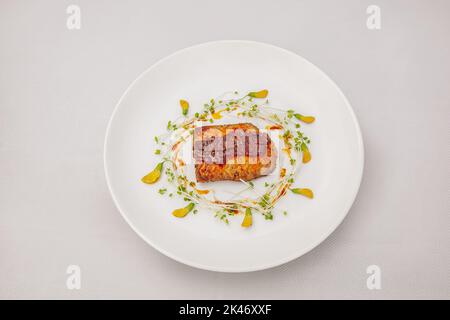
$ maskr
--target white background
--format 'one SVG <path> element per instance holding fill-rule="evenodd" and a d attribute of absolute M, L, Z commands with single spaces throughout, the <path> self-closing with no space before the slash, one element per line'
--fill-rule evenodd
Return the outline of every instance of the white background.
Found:
<path fill-rule="evenodd" d="M 1 0 L 0 5 L 0 298 L 148 298 L 153 299 L 190 298 L 256 299 L 299 298 L 450 298 L 450 166 L 450 86 L 449 1 L 367 1 L 363 0 L 331 1 L 215 1 L 207 0 L 185 1 L 31 1 Z M 335 80 L 350 101 L 360 122 L 365 144 L 366 159 L 364 177 L 358 197 L 346 219 L 328 239 L 310 253 L 281 267 L 248 274 L 223 274 L 194 269 L 170 260 L 150 247 L 133 232 L 114 207 L 105 182 L 103 167 L 103 146 L 105 130 L 114 106 L 131 81 L 157 60 L 179 49 L 203 42 L 222 39 L 244 39 L 270 43 L 298 53 L 315 64 Z M 65 269 L 73 263 L 82 268 L 82 290 L 67 290 Z M 366 267 L 372 264 L 380 266 L 382 273 L 382 290 L 368 290 L 366 286 Z M 381 6 L 382 29 L 377 31 L 368 30 L 366 9 L 371 3 Z M 67 30 L 66 9 L 72 3 L 81 7 L 81 30 Z"/>

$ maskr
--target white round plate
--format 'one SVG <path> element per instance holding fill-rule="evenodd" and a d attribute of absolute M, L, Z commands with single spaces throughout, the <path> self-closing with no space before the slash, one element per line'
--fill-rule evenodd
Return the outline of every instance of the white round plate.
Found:
<path fill-rule="evenodd" d="M 329 77 L 311 63 L 296 54 L 274 46 L 250 41 L 220 41 L 207 43 L 184 49 L 163 59 L 147 70 L 134 81 L 121 98 L 112 115 L 106 134 L 104 159 L 107 182 L 115 203 L 124 218 L 138 235 L 162 253 L 178 261 L 197 268 L 226 272 L 243 272 L 260 270 L 280 265 L 301 256 L 316 246 L 332 233 L 345 217 L 355 198 L 362 178 L 364 153 L 362 138 L 357 120 L 351 107 L 342 92 Z M 154 185 L 145 185 L 139 179 L 154 168 L 159 159 L 154 153 L 155 147 L 154 136 L 165 132 L 168 120 L 177 118 L 180 114 L 179 99 L 189 100 L 193 112 L 202 108 L 204 102 L 225 92 L 237 90 L 244 93 L 268 88 L 270 104 L 317 117 L 315 123 L 301 127 L 311 139 L 312 161 L 302 168 L 301 174 L 296 180 L 296 185 L 313 189 L 315 197 L 311 200 L 291 193 L 286 195 L 277 206 L 289 214 L 274 213 L 274 221 L 267 221 L 260 217 L 255 217 L 253 226 L 247 230 L 240 226 L 242 216 L 233 217 L 228 225 L 216 218 L 212 212 L 201 210 L 196 214 L 190 214 L 183 219 L 176 218 L 171 215 L 172 210 L 185 205 L 183 200 L 160 195 L 157 190 L 165 185 L 161 181 Z"/>

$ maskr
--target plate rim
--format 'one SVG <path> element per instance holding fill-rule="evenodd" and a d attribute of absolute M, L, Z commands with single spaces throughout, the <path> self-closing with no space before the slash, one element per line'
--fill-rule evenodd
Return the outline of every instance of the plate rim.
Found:
<path fill-rule="evenodd" d="M 148 244 L 155 249 L 164 255 L 180 263 L 199 269 L 210 271 L 230 273 L 241 273 L 259 271 L 274 268 L 285 264 L 301 257 L 311 251 L 327 239 L 341 224 L 347 216 L 353 205 L 361 185 L 365 163 L 365 152 L 361 129 L 355 113 L 350 103 L 338 85 L 327 74 L 314 64 L 302 56 L 289 50 L 270 44 L 262 42 L 250 40 L 215 40 L 201 43 L 189 46 L 178 50 L 160 59 L 147 68 L 136 77 L 127 87 L 117 102 L 109 119 L 106 130 L 103 148 L 103 161 L 105 177 L 109 192 L 117 209 L 122 217 L 136 234 Z M 349 112 L 356 131 L 357 146 L 359 151 L 360 167 L 357 173 L 357 183 L 352 191 L 351 197 L 345 206 L 345 213 L 338 222 L 308 247 L 302 250 L 296 251 L 291 255 L 273 262 L 253 267 L 241 268 L 226 268 L 214 267 L 197 263 L 181 258 L 162 248 L 149 239 L 138 230 L 126 215 L 113 191 L 108 171 L 107 156 L 107 150 L 108 140 L 113 122 L 120 106 L 122 102 L 134 86 L 137 83 L 149 72 L 167 60 L 186 51 L 197 48 L 221 43 L 235 43 L 264 46 L 281 51 L 292 56 L 302 59 L 308 64 L 318 71 L 337 91 L 343 100 Z"/>

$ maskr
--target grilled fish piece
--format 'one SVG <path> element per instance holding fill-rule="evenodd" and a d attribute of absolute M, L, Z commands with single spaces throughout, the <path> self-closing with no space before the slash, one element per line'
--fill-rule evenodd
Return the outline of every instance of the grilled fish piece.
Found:
<path fill-rule="evenodd" d="M 238 123 L 240 124 L 218 125 L 209 125 L 196 128 L 193 135 L 193 155 L 195 163 L 195 170 L 197 182 L 208 182 L 224 180 L 232 180 L 237 181 L 241 180 L 248 181 L 264 175 L 270 174 L 275 169 L 277 156 L 276 149 L 267 133 L 260 132 L 258 128 L 250 123 Z"/>

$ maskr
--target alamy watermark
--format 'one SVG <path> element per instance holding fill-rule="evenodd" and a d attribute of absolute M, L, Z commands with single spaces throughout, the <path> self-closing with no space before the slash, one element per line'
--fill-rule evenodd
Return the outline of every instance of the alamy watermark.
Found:
<path fill-rule="evenodd" d="M 370 30 L 380 30 L 381 28 L 381 10 L 379 6 L 375 5 L 371 5 L 367 7 L 366 12 L 368 15 L 366 23 L 367 28 Z"/>
<path fill-rule="evenodd" d="M 68 276 L 66 280 L 66 285 L 67 289 L 72 290 L 80 290 L 81 288 L 81 270 L 80 266 L 76 265 L 69 265 L 66 270 L 66 274 L 68 274 Z"/>
<path fill-rule="evenodd" d="M 79 6 L 75 5 L 69 5 L 66 10 L 66 12 L 68 15 L 66 22 L 66 27 L 70 30 L 77 30 L 81 29 L 81 10 Z"/>
<path fill-rule="evenodd" d="M 369 290 L 381 290 L 381 268 L 377 265 L 371 265 L 367 267 L 366 272 L 369 276 L 366 281 L 366 285 Z"/>

